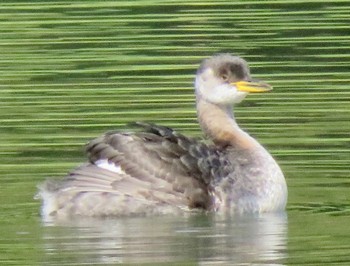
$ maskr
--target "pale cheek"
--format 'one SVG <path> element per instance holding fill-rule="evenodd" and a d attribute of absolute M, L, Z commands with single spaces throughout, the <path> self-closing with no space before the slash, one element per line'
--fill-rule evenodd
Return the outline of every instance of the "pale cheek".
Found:
<path fill-rule="evenodd" d="M 223 84 L 218 86 L 213 90 L 210 92 L 212 92 L 210 96 L 208 95 L 212 100 L 214 102 L 224 104 L 232 104 L 241 102 L 247 95 L 248 94 L 247 92 L 243 92 L 237 91 L 235 87 L 233 87 L 227 84 Z"/>
<path fill-rule="evenodd" d="M 195 81 L 195 86 L 198 94 L 199 94 L 204 98 L 210 102 L 217 104 L 232 104 L 241 102 L 247 95 L 248 93 L 244 92 L 240 92 L 233 86 L 227 83 L 221 83 L 223 81 L 214 76 L 213 70 L 208 69 L 198 77 Z"/>

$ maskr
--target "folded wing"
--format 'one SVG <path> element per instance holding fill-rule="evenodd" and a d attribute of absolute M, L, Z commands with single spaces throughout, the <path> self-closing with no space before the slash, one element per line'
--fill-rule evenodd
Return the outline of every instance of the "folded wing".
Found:
<path fill-rule="evenodd" d="M 212 209 L 215 202 L 212 185 L 217 180 L 228 175 L 230 167 L 225 155 L 218 149 L 197 140 L 186 137 L 169 128 L 145 123 L 135 123 L 140 130 L 132 133 L 110 132 L 91 141 L 86 148 L 88 156 L 90 162 L 72 171 L 63 182 L 48 189 L 56 193 L 56 198 L 61 199 L 56 202 L 56 210 L 91 216 L 130 215 L 130 213 L 140 214 L 173 212 L 179 210 L 198 208 L 208 210 Z"/>

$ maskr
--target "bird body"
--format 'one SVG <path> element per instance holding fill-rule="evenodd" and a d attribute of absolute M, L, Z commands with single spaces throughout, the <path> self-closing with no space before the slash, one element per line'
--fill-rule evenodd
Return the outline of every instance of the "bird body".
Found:
<path fill-rule="evenodd" d="M 268 84 L 251 80 L 247 63 L 239 57 L 223 54 L 204 60 L 198 71 L 195 83 L 198 120 L 204 133 L 213 143 L 208 143 L 185 136 L 167 127 L 144 123 L 134 123 L 138 130 L 128 133 L 116 131 L 107 133 L 91 141 L 86 148 L 89 162 L 72 171 L 61 181 L 48 180 L 41 185 L 38 195 L 43 200 L 42 213 L 44 219 L 48 220 L 84 216 L 100 217 L 142 215 L 173 214 L 188 212 L 196 210 L 234 214 L 273 212 L 284 210 L 287 199 L 287 187 L 282 171 L 274 159 L 261 145 L 238 126 L 233 116 L 232 105 L 244 99 L 249 92 L 264 92 L 272 89 Z"/>

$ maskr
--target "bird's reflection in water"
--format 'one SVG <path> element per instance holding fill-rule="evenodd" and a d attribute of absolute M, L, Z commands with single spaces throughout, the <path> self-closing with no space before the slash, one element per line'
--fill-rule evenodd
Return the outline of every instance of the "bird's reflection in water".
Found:
<path fill-rule="evenodd" d="M 44 228 L 43 242 L 45 250 L 45 261 L 61 263 L 72 263 L 76 265 L 88 263 L 135 263 L 139 264 L 146 263 L 179 262 L 188 264 L 213 265 L 211 264 L 230 265 L 238 263 L 282 264 L 286 257 L 287 219 L 285 212 L 280 214 L 266 214 L 257 216 L 231 217 L 214 216 L 198 214 L 185 217 L 150 217 L 98 220 L 81 220 L 54 226 L 48 226 Z"/>

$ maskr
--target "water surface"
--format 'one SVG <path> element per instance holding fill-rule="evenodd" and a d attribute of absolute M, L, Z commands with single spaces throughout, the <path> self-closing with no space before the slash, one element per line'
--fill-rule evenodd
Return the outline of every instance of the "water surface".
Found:
<path fill-rule="evenodd" d="M 349 203 L 350 115 L 349 64 L 350 37 L 349 33 L 350 13 L 350 1 L 59 1 L 2 1 L 0 8 L 0 157 L 0 265 L 70 265 L 106 263 L 150 263 L 188 265 L 238 264 L 251 263 L 273 265 L 312 265 L 327 264 L 348 265 L 350 261 Z M 82 146 L 90 139 L 108 130 L 125 128 L 125 124 L 137 120 L 157 122 L 194 136 L 201 136 L 194 112 L 193 79 L 195 71 L 202 59 L 222 50 L 240 55 L 249 61 L 253 76 L 271 83 L 275 88 L 273 92 L 265 95 L 252 95 L 234 110 L 241 126 L 267 147 L 279 162 L 286 176 L 289 189 L 289 201 L 286 216 L 247 217 L 240 219 L 207 216 L 140 218 L 94 221 L 49 226 L 41 223 L 39 215 L 39 203 L 33 200 L 37 184 L 47 177 L 60 177 L 85 160 Z"/>

